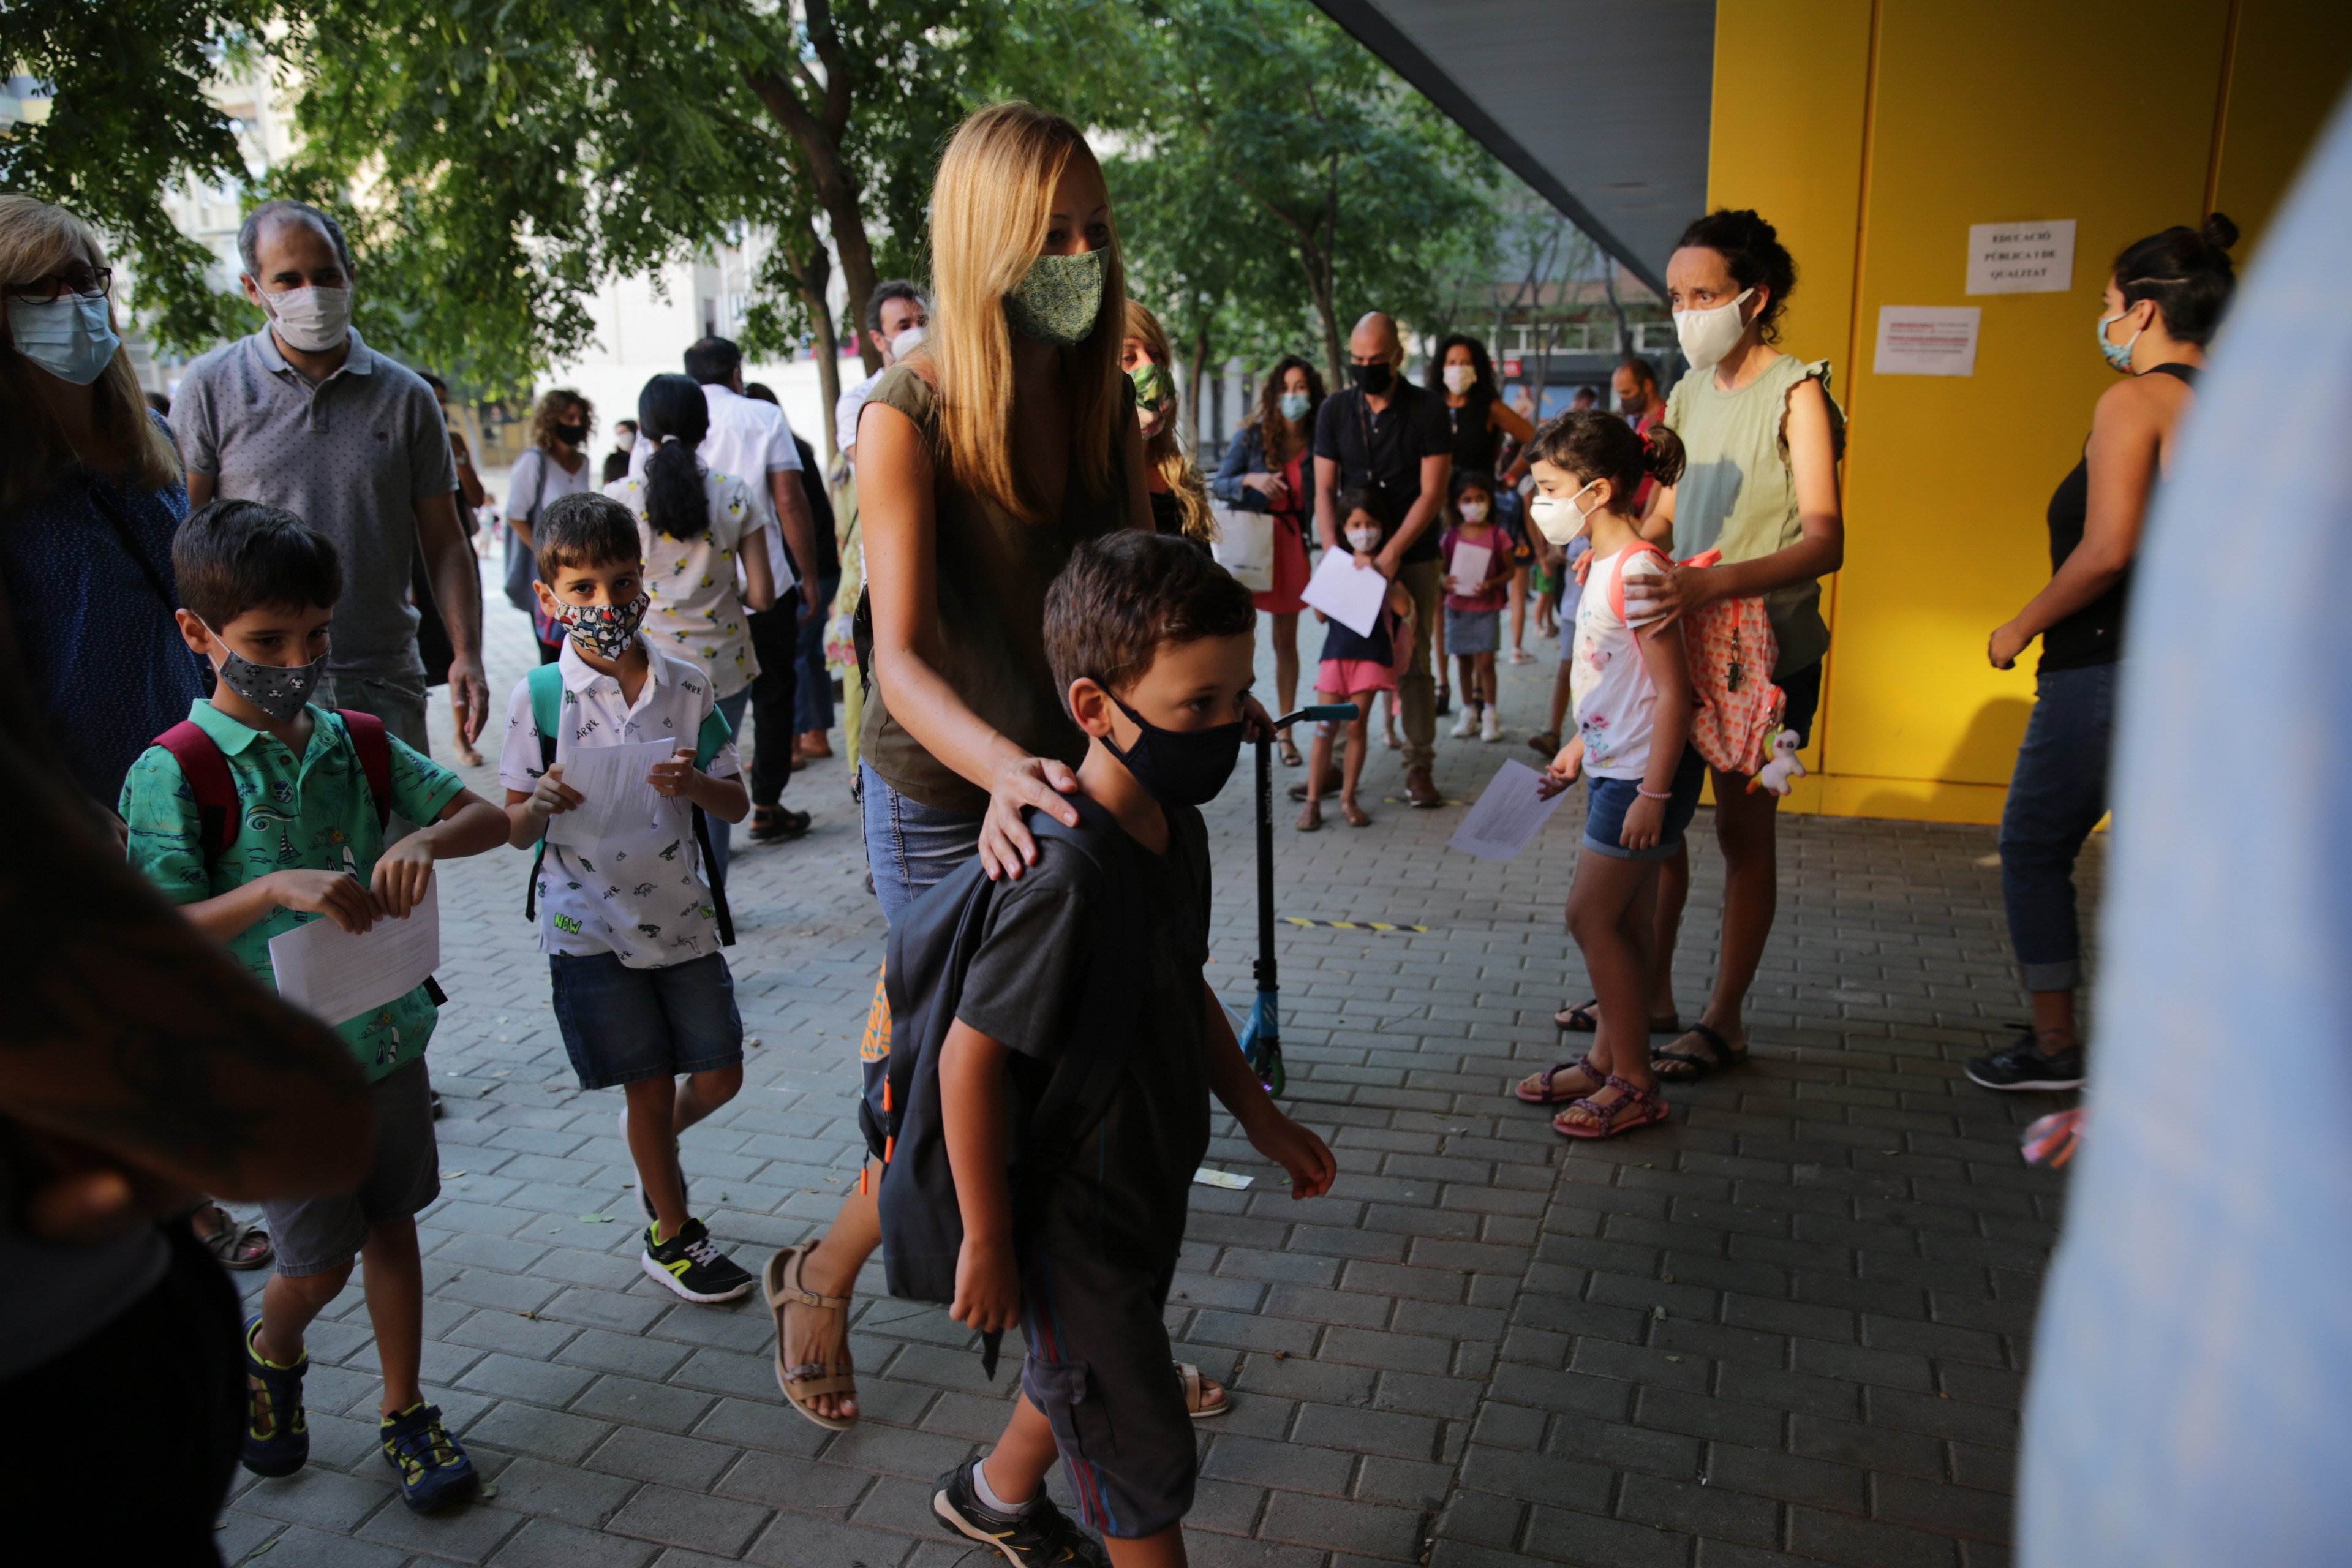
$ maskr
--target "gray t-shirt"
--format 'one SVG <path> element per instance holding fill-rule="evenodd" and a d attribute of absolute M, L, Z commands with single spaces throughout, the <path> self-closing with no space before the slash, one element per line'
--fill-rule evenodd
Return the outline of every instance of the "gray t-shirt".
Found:
<path fill-rule="evenodd" d="M 367 347 L 354 329 L 346 364 L 315 387 L 288 363 L 266 329 L 209 353 L 189 366 L 173 400 L 171 426 L 188 469 L 215 477 L 216 496 L 253 500 L 285 509 L 334 542 L 341 554 L 344 586 L 333 624 L 328 674 L 367 678 L 423 677 L 409 584 L 417 547 L 414 506 L 421 499 L 448 494 L 458 483 L 444 418 L 430 387 L 415 373 Z"/>
<path fill-rule="evenodd" d="M 1159 1270 L 1172 1262 L 1183 1239 L 1192 1179 L 1207 1150 L 1210 1133 L 1206 1000 L 1202 973 L 1208 954 L 1209 861 L 1205 827 L 1196 808 L 1168 809 L 1171 842 L 1163 857 L 1132 846 L 1142 884 L 1135 890 L 1144 913 L 1146 984 L 1122 1085 L 1102 1120 L 1054 1183 L 1035 1233 L 1047 1253 L 1096 1258 L 1117 1264 Z M 958 1018 L 1013 1050 L 1014 1088 L 1032 1105 L 1087 1043 L 1067 1037 L 1101 923 L 1088 907 L 1081 853 L 1062 841 L 1040 837 L 1038 864 L 993 894 L 979 946 L 967 970 Z"/>

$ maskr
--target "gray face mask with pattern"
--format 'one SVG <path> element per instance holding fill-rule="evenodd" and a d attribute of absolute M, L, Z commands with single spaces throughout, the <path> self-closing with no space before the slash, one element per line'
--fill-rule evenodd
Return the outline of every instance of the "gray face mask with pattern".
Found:
<path fill-rule="evenodd" d="M 256 664 L 231 649 L 217 631 L 206 626 L 226 656 L 216 670 L 221 684 L 279 724 L 290 722 L 310 700 L 324 673 L 327 660 L 323 657 L 292 668 Z"/>
<path fill-rule="evenodd" d="M 1104 252 L 1097 250 L 1071 255 L 1039 255 L 1004 300 L 1009 326 L 1025 337 L 1057 346 L 1072 346 L 1090 334 L 1101 311 L 1104 286 Z"/>

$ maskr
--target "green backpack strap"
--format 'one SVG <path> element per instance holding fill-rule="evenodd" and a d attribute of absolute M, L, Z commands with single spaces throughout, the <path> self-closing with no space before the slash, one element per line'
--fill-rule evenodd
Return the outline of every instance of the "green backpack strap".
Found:
<path fill-rule="evenodd" d="M 732 731 L 724 715 L 715 706 L 702 722 L 698 736 L 695 767 L 705 773 L 719 753 L 732 739 Z"/>
<path fill-rule="evenodd" d="M 563 695 L 561 666 L 551 663 L 532 668 L 527 678 L 533 723 L 539 738 L 542 773 L 554 765 Z M 536 886 L 547 847 L 542 832 L 527 878 L 525 912 L 527 920 L 536 921 Z"/>

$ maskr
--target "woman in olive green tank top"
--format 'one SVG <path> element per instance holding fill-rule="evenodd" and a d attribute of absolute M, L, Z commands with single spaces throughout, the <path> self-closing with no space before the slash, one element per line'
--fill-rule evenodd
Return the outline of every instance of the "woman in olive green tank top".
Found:
<path fill-rule="evenodd" d="M 1835 470 L 1843 417 L 1827 392 L 1828 364 L 1807 364 L 1774 348 L 1778 321 L 1795 280 L 1795 264 L 1770 226 L 1752 211 L 1717 211 L 1691 224 L 1670 259 L 1666 277 L 1679 340 L 1692 367 L 1670 395 L 1666 422 L 1685 447 L 1686 465 L 1678 485 L 1655 491 L 1643 531 L 1682 558 L 1720 548 L 1723 563 L 1709 569 L 1678 568 L 1652 580 L 1651 598 L 1670 612 L 1750 595 L 1765 599 L 1780 647 L 1774 678 L 1788 695 L 1785 723 L 1810 742 L 1830 634 L 1819 610 L 1819 579 L 1842 564 L 1844 533 Z M 1742 1011 L 1777 910 L 1776 795 L 1748 789 L 1747 777 L 1715 772 L 1716 830 L 1727 867 L 1720 964 L 1710 998 L 1698 1021 L 1654 1058 L 1660 1077 L 1686 1079 L 1744 1059 L 1749 1046 Z M 1654 1029 L 1675 1026 L 1672 959 L 1690 883 L 1687 850 L 1661 867 L 1650 1006 Z"/>
<path fill-rule="evenodd" d="M 1017 878 L 1037 853 L 1021 812 L 1034 806 L 1077 826 L 1067 800 L 1087 741 L 1065 711 L 1043 650 L 1043 597 L 1079 542 L 1127 526 L 1150 530 L 1141 437 L 1119 359 L 1125 285 L 1106 185 L 1093 153 L 1070 121 L 1019 103 L 977 112 L 953 137 L 934 183 L 931 219 L 935 309 L 926 342 L 876 383 L 854 432 L 873 649 L 860 742 L 868 860 L 886 920 L 976 852 L 993 876 Z M 779 1252 L 767 1269 L 768 1298 L 778 1326 L 776 1373 L 787 1400 L 817 1424 L 839 1430 L 858 1415 L 846 1336 L 847 1302 L 859 1270 L 880 1240 L 873 1182 L 863 1178 L 820 1243 Z"/>

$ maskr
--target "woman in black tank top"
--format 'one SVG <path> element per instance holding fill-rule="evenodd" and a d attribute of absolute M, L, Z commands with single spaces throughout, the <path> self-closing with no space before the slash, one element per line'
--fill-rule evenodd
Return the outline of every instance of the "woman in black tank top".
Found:
<path fill-rule="evenodd" d="M 2082 978 L 2073 868 L 2083 842 L 2107 809 L 2107 767 L 2119 663 L 2123 656 L 2130 568 L 2150 504 L 2163 481 L 2179 422 L 2194 403 L 2191 388 L 2235 279 L 2227 250 L 2237 236 L 2233 224 L 2217 213 L 2199 229 L 2178 226 L 2128 247 L 2116 260 L 2097 323 L 2098 348 L 2111 367 L 2132 378 L 2102 395 L 2082 459 L 2057 487 L 2047 510 L 2053 578 L 2018 615 L 1991 633 L 1987 652 L 1995 668 L 2007 670 L 2037 636 L 2042 640 L 2034 706 L 2015 766 L 2000 831 L 2003 889 L 2011 936 L 2032 1005 L 2032 1024 L 2013 1045 L 1968 1063 L 1970 1079 L 1997 1090 L 2071 1089 L 2084 1078 L 2074 998 Z"/>

